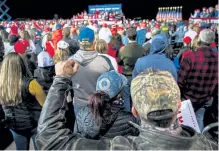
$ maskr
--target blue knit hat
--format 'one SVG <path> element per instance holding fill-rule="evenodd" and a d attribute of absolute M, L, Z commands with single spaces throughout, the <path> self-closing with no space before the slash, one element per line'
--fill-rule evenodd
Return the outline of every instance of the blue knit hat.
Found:
<path fill-rule="evenodd" d="M 81 42 L 89 42 L 90 43 L 94 41 L 95 37 L 94 31 L 91 29 L 86 27 L 84 28 L 80 31 L 80 33 L 78 38 L 80 41 Z"/>
<path fill-rule="evenodd" d="M 96 91 L 102 91 L 109 95 L 110 98 L 114 98 L 116 96 L 120 93 L 122 89 L 128 82 L 127 78 L 125 76 L 114 71 L 111 71 L 104 73 L 98 78 L 96 87 Z"/>

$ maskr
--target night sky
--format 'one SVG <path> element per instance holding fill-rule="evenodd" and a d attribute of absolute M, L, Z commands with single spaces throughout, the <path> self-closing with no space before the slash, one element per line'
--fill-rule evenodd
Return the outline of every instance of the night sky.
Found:
<path fill-rule="evenodd" d="M 122 3 L 123 11 L 128 19 L 129 18 L 140 17 L 150 19 L 155 18 L 159 7 L 184 6 L 183 7 L 183 19 L 187 19 L 194 10 L 198 8 L 213 6 L 219 1 L 217 0 L 162 0 L 7 0 L 7 4 L 10 8 L 9 14 L 14 18 L 12 19 L 21 18 L 28 18 L 35 19 L 44 18 L 49 19 L 53 18 L 54 14 L 58 14 L 62 18 L 71 18 L 73 14 L 83 11 L 88 9 L 88 5 L 95 4 L 109 4 Z M 195 1 L 196 4 L 191 4 L 192 1 Z M 76 4 L 75 1 L 79 1 L 79 4 Z M 145 1 L 147 4 L 143 4 L 143 1 Z"/>

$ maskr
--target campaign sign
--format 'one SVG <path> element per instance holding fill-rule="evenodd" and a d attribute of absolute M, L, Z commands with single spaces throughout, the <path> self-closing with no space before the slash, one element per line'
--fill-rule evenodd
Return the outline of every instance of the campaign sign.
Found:
<path fill-rule="evenodd" d="M 182 101 L 181 109 L 179 111 L 177 116 L 180 123 L 180 124 L 192 127 L 193 128 L 199 133 L 201 133 L 198 125 L 195 113 L 190 100 L 184 100 L 186 101 Z"/>
<path fill-rule="evenodd" d="M 122 5 L 120 4 L 107 4 L 103 5 L 89 5 L 88 8 L 89 14 L 92 14 L 96 12 L 94 11 L 117 11 L 121 12 L 122 10 Z"/>

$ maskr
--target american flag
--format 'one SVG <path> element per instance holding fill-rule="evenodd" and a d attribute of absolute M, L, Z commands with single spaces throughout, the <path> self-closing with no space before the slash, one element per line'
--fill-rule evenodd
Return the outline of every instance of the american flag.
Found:
<path fill-rule="evenodd" d="M 160 7 L 156 17 L 156 20 L 160 20 L 161 16 L 161 14 Z"/>

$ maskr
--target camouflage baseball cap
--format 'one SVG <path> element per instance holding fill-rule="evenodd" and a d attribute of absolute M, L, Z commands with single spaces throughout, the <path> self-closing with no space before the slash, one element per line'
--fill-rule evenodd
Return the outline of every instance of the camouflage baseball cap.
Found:
<path fill-rule="evenodd" d="M 175 113 L 177 113 L 178 109 L 178 105 L 177 104 L 180 99 L 180 91 L 178 86 L 173 77 L 169 72 L 165 71 L 161 71 L 154 69 L 150 68 L 144 72 L 140 74 L 134 79 L 132 80 L 131 87 L 131 94 L 133 103 L 140 117 L 147 119 L 148 112 L 149 113 L 154 111 L 170 109 Z"/>

